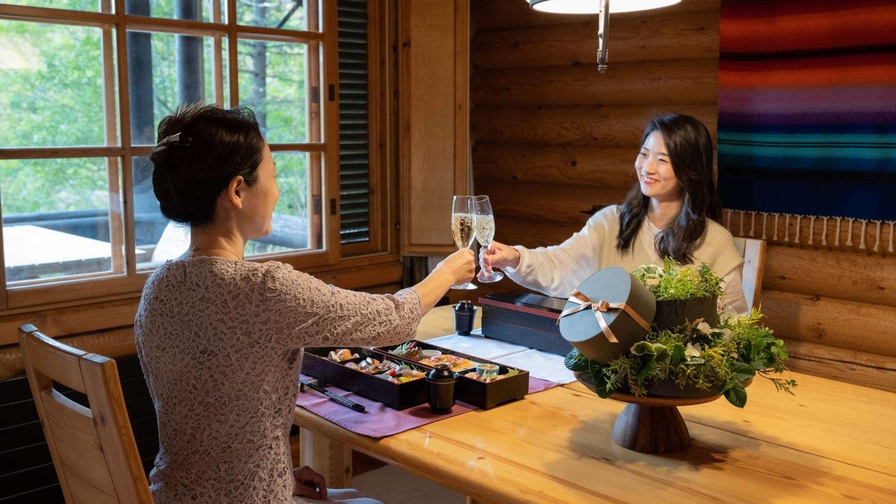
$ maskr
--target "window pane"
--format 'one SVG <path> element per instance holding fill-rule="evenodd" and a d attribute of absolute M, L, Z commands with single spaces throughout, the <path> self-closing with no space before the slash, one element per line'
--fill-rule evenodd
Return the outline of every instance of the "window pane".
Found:
<path fill-rule="evenodd" d="M 159 121 L 176 110 L 179 105 L 198 102 L 211 103 L 215 102 L 228 103 L 228 92 L 225 49 L 227 40 L 222 38 L 220 42 L 222 67 L 222 84 L 217 87 L 215 80 L 214 59 L 216 43 L 214 37 L 128 31 L 128 63 L 131 118 L 131 142 L 136 145 L 152 145 L 156 143 L 155 135 Z M 222 97 L 216 96 L 216 87 L 223 93 Z"/>
<path fill-rule="evenodd" d="M 59 278 L 73 275 L 104 272 L 123 271 L 121 247 L 117 249 L 118 261 L 114 261 L 111 240 L 121 237 L 120 197 L 112 195 L 114 203 L 110 206 L 109 179 L 108 175 L 110 167 L 118 174 L 117 159 L 87 158 L 83 159 L 0 160 L 0 186 L 2 190 L 3 242 L 7 282 L 11 284 L 24 281 Z M 110 227 L 111 220 L 117 228 Z"/>
<path fill-rule="evenodd" d="M 101 29 L 97 28 L 0 20 L 0 128 L 3 148 L 28 147 L 92 146 L 105 145 L 103 91 L 104 87 L 101 42 Z"/>
<path fill-rule="evenodd" d="M 319 187 L 317 191 L 312 191 L 310 182 L 312 178 L 319 182 L 319 177 L 312 177 L 312 164 L 319 164 L 320 154 L 303 152 L 272 152 L 276 164 L 277 178 L 280 196 L 272 218 L 272 232 L 266 237 L 248 242 L 245 252 L 246 256 L 257 254 L 274 253 L 295 250 L 323 248 L 317 238 L 321 230 L 320 223 L 315 221 L 311 212 L 313 208 L 313 193 L 320 194 Z"/>
<path fill-rule="evenodd" d="M 318 0 L 239 0 L 237 4 L 237 23 L 241 25 L 308 31 L 320 31 L 320 18 L 318 4 Z M 309 20 L 308 15 L 316 11 L 318 15 Z"/>
<path fill-rule="evenodd" d="M 138 259 L 137 268 L 146 268 L 180 256 L 188 248 L 189 240 L 189 228 L 175 223 L 170 223 L 161 213 L 158 202 L 153 192 L 152 181 L 152 164 L 148 157 L 134 157 L 132 163 L 134 195 L 135 239 L 137 250 L 145 250 L 142 259 Z"/>
<path fill-rule="evenodd" d="M 98 11 L 101 7 L 101 1 L 95 0 L 4 0 L 2 3 L 14 5 L 60 9 L 87 11 Z M 110 0 L 107 2 L 102 2 L 109 5 L 109 9 L 102 12 L 111 12 L 114 7 L 114 1 Z"/>
<path fill-rule="evenodd" d="M 213 7 L 218 0 L 125 0 L 125 12 L 130 15 L 147 16 L 157 18 L 192 20 L 207 22 L 222 22 L 226 8 L 226 0 L 223 3 L 219 19 L 213 19 L 214 15 Z"/>
<path fill-rule="evenodd" d="M 268 143 L 302 143 L 307 141 L 306 66 L 307 45 L 301 44 L 247 40 L 240 40 L 238 44 L 239 90 L 241 104 L 250 106 L 256 114 L 264 136 Z"/>
<path fill-rule="evenodd" d="M 322 154 L 301 152 L 273 152 L 280 196 L 272 218 L 272 233 L 266 237 L 248 242 L 245 252 L 246 256 L 296 250 L 310 250 L 322 248 L 318 238 L 322 228 L 319 217 L 316 221 L 311 214 L 313 197 L 311 193 L 320 194 L 319 185 L 320 175 L 319 160 Z M 135 170 L 134 188 L 135 198 L 136 245 L 138 249 L 144 251 L 143 261 L 138 263 L 138 268 L 147 268 L 178 257 L 186 251 L 190 240 L 188 227 L 175 223 L 169 223 L 162 215 L 152 190 L 151 171 L 138 180 Z M 134 158 L 134 165 L 149 164 L 148 158 Z M 318 177 L 311 176 L 311 165 L 318 165 Z M 318 191 L 311 191 L 311 178 L 316 181 Z"/>

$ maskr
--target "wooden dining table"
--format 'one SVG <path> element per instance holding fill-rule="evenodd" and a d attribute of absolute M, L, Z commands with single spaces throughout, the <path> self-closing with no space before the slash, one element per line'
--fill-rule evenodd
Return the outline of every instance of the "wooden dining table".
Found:
<path fill-rule="evenodd" d="M 577 382 L 536 393 L 489 410 L 477 410 L 380 439 L 355 434 L 297 406 L 294 421 L 302 430 L 302 462 L 329 476 L 332 487 L 351 483 L 351 451 L 355 449 L 468 496 L 470 502 L 496 503 L 691 502 L 865 502 L 896 503 L 896 394 L 793 372 L 798 385 L 793 396 L 776 390 L 772 382 L 758 377 L 748 389 L 747 407 L 739 410 L 724 399 L 680 409 L 691 433 L 691 447 L 673 455 L 651 455 L 624 449 L 611 441 L 612 426 L 624 403 L 600 398 Z M 453 333 L 451 307 L 438 307 L 425 316 L 418 331 L 418 340 Z"/>

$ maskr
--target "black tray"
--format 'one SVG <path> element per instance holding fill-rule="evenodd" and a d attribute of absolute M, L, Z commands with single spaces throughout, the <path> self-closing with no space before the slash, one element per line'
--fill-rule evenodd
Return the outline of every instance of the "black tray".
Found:
<path fill-rule="evenodd" d="M 304 349 L 302 373 L 315 378 L 324 378 L 327 384 L 331 384 L 382 403 L 389 407 L 400 410 L 428 402 L 429 396 L 429 387 L 425 377 L 398 384 L 377 377 L 345 366 L 344 364 L 331 361 L 327 356 L 331 351 L 347 347 L 314 347 Z M 364 348 L 348 347 L 350 352 L 359 354 L 360 358 L 350 360 L 357 363 L 369 356 L 381 361 L 385 359 L 401 363 L 410 362 Z M 425 366 L 415 365 L 422 371 L 429 370 Z"/>
<path fill-rule="evenodd" d="M 484 409 L 489 409 L 505 402 L 517 399 L 522 399 L 528 393 L 529 377 L 529 372 L 518 368 L 519 374 L 487 383 L 471 378 L 464 377 L 462 371 L 455 387 L 455 399 Z M 423 349 L 434 349 L 450 355 L 466 358 L 476 363 L 491 363 L 499 366 L 498 374 L 506 374 L 509 368 L 497 363 L 428 343 L 418 341 L 417 346 Z M 425 369 L 431 369 L 430 367 L 415 361 L 387 354 L 399 345 L 394 345 L 373 349 Z"/>

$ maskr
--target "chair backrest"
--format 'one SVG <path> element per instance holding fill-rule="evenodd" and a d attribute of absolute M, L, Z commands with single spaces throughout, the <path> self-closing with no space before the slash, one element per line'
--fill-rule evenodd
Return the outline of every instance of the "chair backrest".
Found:
<path fill-rule="evenodd" d="M 116 503 L 152 504 L 152 499 L 126 411 L 115 360 L 67 346 L 42 334 L 32 324 L 19 328 L 19 341 L 30 386 L 65 499 L 68 504 L 87 503 L 95 504 Z M 55 389 L 53 381 L 87 395 L 89 409 L 71 400 Z"/>
<path fill-rule="evenodd" d="M 744 259 L 743 276 L 743 289 L 747 302 L 748 308 L 758 308 L 760 304 L 764 265 L 766 250 L 766 244 L 765 240 L 747 238 L 735 237 L 734 241 Z"/>

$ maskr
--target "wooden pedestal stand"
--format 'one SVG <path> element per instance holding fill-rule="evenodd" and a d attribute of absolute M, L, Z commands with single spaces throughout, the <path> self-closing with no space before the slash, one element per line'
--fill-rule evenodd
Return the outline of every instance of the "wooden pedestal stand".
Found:
<path fill-rule="evenodd" d="M 651 397 L 614 393 L 609 398 L 628 403 L 615 421 L 611 436 L 614 443 L 625 448 L 644 453 L 657 454 L 666 454 L 679 452 L 687 449 L 690 445 L 690 437 L 686 424 L 677 408 L 681 406 L 701 404 L 713 401 L 721 397 L 721 395 L 711 395 L 702 397 L 680 398 Z M 594 389 L 590 374 L 585 372 L 575 372 L 576 379 L 593 391 Z"/>
<path fill-rule="evenodd" d="M 614 393 L 610 398 L 628 403 L 615 421 L 612 432 L 612 439 L 614 443 L 625 448 L 644 453 L 657 454 L 668 454 L 685 450 L 691 445 L 688 429 L 677 407 L 706 403 L 718 399 L 720 395 L 695 398 L 671 398 L 643 397 Z"/>

